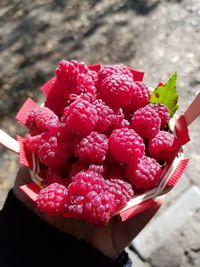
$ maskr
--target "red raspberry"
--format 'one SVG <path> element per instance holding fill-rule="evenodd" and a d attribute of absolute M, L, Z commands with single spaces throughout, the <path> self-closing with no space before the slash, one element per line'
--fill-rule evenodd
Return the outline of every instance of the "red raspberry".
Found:
<path fill-rule="evenodd" d="M 155 159 L 145 156 L 142 157 L 142 158 L 137 161 L 130 162 L 127 167 L 127 175 L 134 187 L 140 190 L 146 190 L 151 189 L 157 186 L 160 180 L 162 171 L 161 166 L 159 165 Z"/>
<path fill-rule="evenodd" d="M 132 187 L 129 183 L 124 181 L 120 179 L 110 179 L 105 181 L 105 191 L 114 195 L 114 205 L 116 210 L 118 210 L 124 206 L 133 196 L 134 192 L 133 193 Z"/>
<path fill-rule="evenodd" d="M 50 167 L 55 167 L 60 166 L 64 164 L 71 154 L 72 146 L 70 139 L 68 139 L 62 140 L 60 136 L 60 132 L 56 132 L 52 133 L 51 132 L 47 132 L 47 133 L 42 134 L 38 152 L 39 160 L 40 158 L 41 162 Z"/>
<path fill-rule="evenodd" d="M 75 156 L 79 157 L 80 160 L 83 160 L 87 162 L 97 163 L 101 163 L 105 160 L 105 156 L 108 148 L 108 141 L 107 137 L 103 134 L 99 134 L 98 132 L 91 132 L 89 135 L 80 140 L 76 146 L 75 147 Z"/>
<path fill-rule="evenodd" d="M 120 75 L 124 75 L 132 79 L 133 79 L 133 76 L 129 69 L 125 66 L 121 65 L 107 65 L 105 66 L 101 69 L 100 70 L 98 74 L 98 84 L 100 84 L 104 81 L 103 80 L 110 76 L 114 74 Z"/>
<path fill-rule="evenodd" d="M 149 105 L 146 106 L 137 110 L 133 115 L 131 123 L 132 124 L 132 128 L 143 138 L 149 138 L 153 137 L 157 134 L 160 129 L 161 120 L 158 115 L 156 111 L 152 109 Z"/>
<path fill-rule="evenodd" d="M 172 134 L 168 132 L 164 131 L 159 131 L 157 135 L 153 138 L 149 140 L 148 150 L 150 155 L 158 161 L 163 161 L 165 162 L 173 159 L 177 154 L 180 148 L 180 145 L 178 139 Z"/>
<path fill-rule="evenodd" d="M 86 135 L 90 134 L 95 127 L 98 119 L 97 112 L 94 106 L 87 101 L 82 99 L 78 99 L 72 103 L 64 110 L 64 114 L 62 118 L 61 119 L 61 123 L 62 127 L 72 132 L 73 133 L 82 135 Z"/>
<path fill-rule="evenodd" d="M 87 74 L 89 70 L 87 66 L 82 62 L 79 62 L 75 60 L 68 61 L 64 60 L 62 60 L 61 62 L 60 60 L 59 66 L 56 70 L 56 75 L 60 81 L 61 79 L 65 84 L 69 83 L 72 88 L 72 85 L 76 85 L 77 77 L 78 79 L 79 75 L 85 75 Z"/>
<path fill-rule="evenodd" d="M 118 75 L 111 75 L 106 78 L 102 83 L 100 89 L 102 99 L 109 105 L 116 107 L 124 107 L 128 105 L 130 103 L 133 92 L 133 80 L 126 76 Z"/>
<path fill-rule="evenodd" d="M 144 153 L 145 147 L 143 140 L 133 129 L 123 128 L 121 129 L 117 129 L 113 131 L 109 139 L 109 148 L 112 154 L 118 162 L 125 163 L 126 163 L 134 159 L 136 159 L 142 157 Z"/>
<path fill-rule="evenodd" d="M 100 174 L 90 171 L 82 172 L 77 174 L 75 180 L 69 185 L 68 190 L 69 194 L 68 195 L 68 199 L 66 203 L 66 209 L 67 213 L 71 214 L 71 216 L 86 220 L 97 225 L 104 225 L 108 223 L 110 219 L 114 212 L 114 205 L 113 207 L 114 196 L 110 194 L 105 194 L 104 185 L 105 187 L 105 181 Z"/>
<path fill-rule="evenodd" d="M 39 209 L 43 212 L 48 213 L 52 215 L 59 215 L 63 214 L 65 209 L 65 205 L 66 199 L 68 192 L 65 186 L 61 185 L 57 183 L 54 183 L 41 190 L 37 198 L 36 202 Z"/>
<path fill-rule="evenodd" d="M 161 104 L 150 104 L 149 106 L 155 110 L 158 114 L 161 120 L 161 130 L 166 128 L 167 125 L 169 121 L 170 117 L 170 113 L 168 109 L 165 105 Z"/>
<path fill-rule="evenodd" d="M 94 76 L 88 68 L 83 62 L 78 62 L 74 60 L 68 61 L 62 60 L 59 65 L 58 69 L 56 71 L 57 78 L 64 83 L 68 85 L 67 91 L 66 93 L 67 97 L 71 93 L 79 94 L 85 92 L 93 93 L 93 95 L 96 91 L 95 82 L 93 78 Z"/>
<path fill-rule="evenodd" d="M 95 129 L 100 132 L 104 132 L 113 124 L 115 125 L 121 123 L 121 122 L 123 119 L 123 113 L 121 109 L 114 109 L 114 110 L 105 104 L 101 99 L 96 99 L 93 104 L 95 107 L 97 112 L 98 118 L 98 120 Z"/>
<path fill-rule="evenodd" d="M 96 92 L 95 84 L 88 68 L 84 63 L 75 61 L 76 60 L 66 61 L 64 60 L 59 63 L 59 67 L 56 71 L 56 76 L 54 79 L 54 83 L 45 103 L 45 106 L 49 107 L 52 110 L 60 117 L 63 115 L 64 108 L 69 104 L 71 94 L 90 93 L 94 94 L 95 90 Z"/>
<path fill-rule="evenodd" d="M 131 98 L 131 101 L 128 107 L 129 110 L 131 111 L 135 111 L 147 105 L 150 99 L 151 93 L 149 89 L 145 83 L 137 81 L 137 82 L 134 83 L 133 90 L 133 94 Z"/>
<path fill-rule="evenodd" d="M 53 130 L 59 127 L 59 120 L 57 115 L 47 107 L 37 107 L 31 111 L 28 117 L 26 122 L 26 126 L 31 129 L 34 129 L 35 127 L 43 131 Z"/>
<path fill-rule="evenodd" d="M 29 134 L 26 134 L 24 141 L 25 146 L 33 153 L 36 153 L 37 155 L 39 147 L 41 140 L 41 135 L 37 135 L 33 136 Z"/>

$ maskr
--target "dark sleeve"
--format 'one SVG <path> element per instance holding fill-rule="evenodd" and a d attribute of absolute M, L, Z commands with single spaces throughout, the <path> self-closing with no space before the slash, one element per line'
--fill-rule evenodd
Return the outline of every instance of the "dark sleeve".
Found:
<path fill-rule="evenodd" d="M 0 267 L 32 267 L 43 266 L 52 267 L 50 266 L 58 267 L 60 266 L 65 267 L 69 266 L 78 267 L 82 266 L 89 267 L 128 267 L 132 266 L 131 262 L 126 252 L 123 252 L 116 261 L 114 261 L 103 255 L 100 251 L 95 249 L 84 240 L 78 240 L 71 236 L 61 232 L 41 219 L 16 198 L 11 190 L 9 193 L 3 209 L 0 213 Z"/>

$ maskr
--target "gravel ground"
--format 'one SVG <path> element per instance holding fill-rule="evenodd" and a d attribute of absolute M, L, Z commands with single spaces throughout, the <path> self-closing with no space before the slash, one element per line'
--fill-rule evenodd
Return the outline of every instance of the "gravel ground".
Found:
<path fill-rule="evenodd" d="M 153 87 L 161 80 L 165 81 L 175 70 L 178 74 L 178 89 L 180 97 L 180 105 L 179 114 L 185 110 L 199 89 L 200 83 L 200 55 L 199 51 L 200 35 L 200 2 L 195 0 L 164 0 L 160 1 L 152 0 L 90 0 L 86 1 L 70 0 L 66 1 L 62 0 L 53 1 L 47 0 L 1 0 L 0 6 L 0 127 L 14 137 L 18 133 L 23 133 L 23 129 L 16 124 L 14 118 L 18 109 L 26 97 L 30 96 L 36 101 L 41 101 L 40 86 L 53 75 L 55 68 L 61 59 L 75 59 L 91 63 L 100 62 L 104 64 L 111 63 L 122 63 L 145 71 L 145 82 Z M 8 190 L 12 186 L 18 165 L 16 155 L 0 147 L 0 208 L 3 203 Z M 198 119 L 190 128 L 193 141 L 185 147 L 185 155 L 192 159 L 186 172 L 192 183 L 200 184 L 199 174 L 200 170 L 200 142 L 198 129 L 200 123 Z"/>

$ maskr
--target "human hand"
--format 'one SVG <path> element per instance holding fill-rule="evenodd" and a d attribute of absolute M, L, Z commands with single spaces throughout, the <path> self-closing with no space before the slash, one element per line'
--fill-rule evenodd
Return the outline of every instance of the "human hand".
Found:
<path fill-rule="evenodd" d="M 95 248 L 101 251 L 105 255 L 115 260 L 118 256 L 131 241 L 135 238 L 151 219 L 155 214 L 158 210 L 162 203 L 162 198 L 156 198 L 157 205 L 152 208 L 147 210 L 140 214 L 124 222 L 121 221 L 118 216 L 113 217 L 107 226 L 98 227 L 87 222 L 76 219 L 68 218 L 62 218 L 48 215 L 40 212 L 37 207 L 35 203 L 30 199 L 20 190 L 19 186 L 26 184 L 31 182 L 30 173 L 27 168 L 20 168 L 20 169 L 17 175 L 14 187 L 14 192 L 17 198 L 21 201 L 39 216 L 44 220 L 54 226 L 59 230 L 65 233 L 73 235 L 76 239 L 83 239 L 89 243 Z"/>

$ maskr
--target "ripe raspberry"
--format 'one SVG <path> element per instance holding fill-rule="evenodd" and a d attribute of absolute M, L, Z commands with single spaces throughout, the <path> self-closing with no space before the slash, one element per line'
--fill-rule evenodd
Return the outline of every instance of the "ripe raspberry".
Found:
<path fill-rule="evenodd" d="M 145 147 L 143 140 L 133 129 L 123 128 L 121 129 L 117 129 L 113 131 L 109 139 L 109 148 L 111 153 L 115 158 L 118 162 L 125 163 L 126 163 L 134 159 L 136 159 L 142 157 L 144 153 Z"/>
<path fill-rule="evenodd" d="M 56 75 L 59 79 L 60 80 L 64 81 L 65 84 L 69 83 L 71 87 L 73 84 L 76 85 L 77 78 L 82 74 L 85 75 L 87 74 L 89 70 L 87 66 L 82 62 L 79 62 L 75 60 L 68 61 L 64 60 L 62 60 L 61 62 L 60 60 L 59 66 L 56 70 Z"/>
<path fill-rule="evenodd" d="M 90 93 L 97 89 L 95 87 L 95 82 L 93 81 L 88 68 L 84 63 L 73 60 L 69 61 L 62 60 L 59 64 L 59 66 L 56 72 L 56 76 L 54 79 L 54 83 L 45 103 L 45 106 L 48 107 L 56 113 L 60 118 L 63 114 L 64 108 L 69 104 L 70 96 L 71 94 Z"/>
<path fill-rule="evenodd" d="M 59 120 L 57 115 L 47 107 L 37 107 L 31 111 L 28 117 L 26 122 L 26 126 L 31 129 L 36 127 L 37 128 L 43 131 L 53 130 L 59 127 Z"/>
<path fill-rule="evenodd" d="M 134 83 L 133 90 L 133 94 L 131 98 L 131 101 L 128 107 L 129 110 L 133 112 L 134 111 L 138 110 L 138 109 L 143 107 L 147 105 L 150 99 L 151 94 L 149 89 L 145 83 L 141 82 L 138 81 Z"/>
<path fill-rule="evenodd" d="M 180 145 L 178 139 L 172 134 L 165 131 L 159 131 L 157 135 L 153 138 L 149 140 L 148 150 L 151 157 L 155 158 L 158 161 L 163 161 L 165 162 L 170 160 L 174 158 L 178 152 L 180 148 Z"/>
<path fill-rule="evenodd" d="M 68 139 L 62 140 L 60 137 L 60 133 L 58 132 L 49 132 L 42 134 L 38 152 L 39 159 L 42 160 L 40 161 L 50 167 L 55 167 L 60 166 L 64 164 L 71 154 L 72 147 L 71 141 Z"/>
<path fill-rule="evenodd" d="M 75 180 L 69 185 L 68 190 L 68 198 L 66 204 L 66 209 L 67 213 L 71 214 L 71 216 L 86 220 L 97 225 L 103 225 L 108 223 L 114 211 L 113 200 L 114 202 L 114 197 L 111 193 L 110 195 L 105 194 L 104 185 L 105 187 L 105 181 L 100 174 L 90 171 L 82 172 L 77 174 Z"/>
<path fill-rule="evenodd" d="M 161 120 L 156 112 L 148 105 L 144 107 L 139 109 L 134 113 L 131 121 L 132 127 L 142 138 L 149 138 L 153 137 L 157 134 L 160 129 Z"/>
<path fill-rule="evenodd" d="M 66 199 L 68 192 L 65 186 L 61 185 L 57 183 L 54 183 L 41 190 L 37 198 L 36 202 L 39 209 L 43 212 L 48 213 L 52 215 L 62 215 L 65 209 L 65 205 Z"/>
<path fill-rule="evenodd" d="M 146 190 L 151 189 L 157 186 L 160 180 L 162 171 L 161 167 L 157 162 L 155 159 L 145 156 L 142 157 L 142 158 L 136 161 L 130 162 L 127 167 L 127 175 L 134 187 L 140 190 Z"/>
<path fill-rule="evenodd" d="M 161 131 L 163 128 L 164 130 L 167 125 L 169 121 L 170 117 L 170 113 L 168 109 L 165 105 L 161 104 L 150 104 L 149 106 L 155 110 L 158 114 L 161 120 Z"/>
<path fill-rule="evenodd" d="M 109 105 L 116 107 L 123 107 L 127 106 L 130 102 L 133 94 L 133 80 L 126 76 L 118 75 L 111 75 L 104 79 L 101 85 L 100 90 L 102 99 Z"/>
<path fill-rule="evenodd" d="M 64 114 L 62 118 L 61 119 L 61 123 L 62 127 L 76 134 L 86 135 L 90 134 L 95 127 L 98 119 L 97 112 L 94 106 L 87 101 L 82 99 L 78 99 L 72 103 L 64 110 Z"/>
<path fill-rule="evenodd" d="M 114 195 L 114 206 L 116 210 L 118 210 L 124 206 L 133 196 L 134 192 L 133 193 L 132 187 L 129 183 L 124 181 L 120 179 L 110 179 L 105 181 L 105 187 L 104 187 L 106 192 L 111 194 Z"/>
<path fill-rule="evenodd" d="M 113 109 L 106 105 L 102 100 L 103 99 L 96 99 L 93 104 L 95 106 L 96 112 L 97 110 L 98 120 L 95 129 L 100 132 L 105 132 L 111 125 L 112 124 L 120 124 L 123 118 L 123 113 L 121 109 Z"/>
<path fill-rule="evenodd" d="M 33 153 L 36 153 L 37 155 L 39 147 L 41 140 L 41 135 L 37 135 L 33 136 L 29 134 L 26 134 L 24 141 L 25 146 Z"/>
<path fill-rule="evenodd" d="M 79 159 L 88 162 L 97 163 L 101 163 L 105 160 L 105 156 L 108 148 L 108 141 L 107 137 L 103 134 L 98 134 L 100 133 L 96 132 L 93 131 L 87 136 L 80 140 L 75 147 L 75 156 L 79 157 Z"/>
<path fill-rule="evenodd" d="M 100 70 L 98 74 L 98 84 L 100 84 L 104 81 L 103 80 L 110 76 L 114 74 L 120 75 L 124 75 L 132 79 L 133 79 L 133 76 L 129 69 L 125 66 L 121 65 L 107 65 L 105 66 L 101 69 Z"/>

